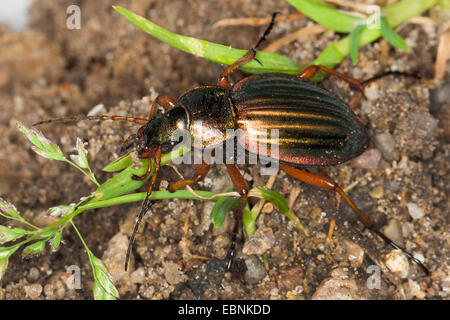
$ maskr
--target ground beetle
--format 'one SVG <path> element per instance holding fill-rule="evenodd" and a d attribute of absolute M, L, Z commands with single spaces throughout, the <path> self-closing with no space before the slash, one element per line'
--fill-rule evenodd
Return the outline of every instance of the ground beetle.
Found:
<path fill-rule="evenodd" d="M 255 58 L 256 50 L 270 32 L 274 24 L 275 13 L 271 22 L 256 45 L 241 58 L 222 72 L 216 86 L 201 86 L 188 90 L 177 100 L 165 95 L 159 95 L 152 104 L 149 119 L 108 115 L 56 119 L 39 122 L 34 125 L 58 121 L 85 120 L 123 120 L 142 125 L 135 135 L 129 137 L 123 142 L 122 151 L 135 147 L 140 157 L 148 159 L 149 163 L 147 173 L 140 177 L 134 176 L 134 179 L 145 180 L 151 172 L 151 159 L 155 160 L 155 169 L 128 247 L 125 265 L 126 270 L 131 248 L 141 220 L 153 203 L 149 200 L 160 169 L 161 154 L 171 151 L 180 141 L 173 136 L 176 130 L 183 129 L 188 131 L 195 142 L 195 136 L 201 136 L 201 145 L 192 142 L 191 147 L 203 149 L 214 147 L 225 142 L 229 138 L 226 134 L 227 129 L 240 129 L 249 135 L 236 140 L 246 151 L 277 160 L 281 168 L 289 175 L 299 180 L 317 187 L 335 191 L 347 202 L 365 226 L 374 232 L 390 245 L 402 251 L 428 274 L 428 270 L 421 262 L 374 227 L 373 222 L 365 216 L 335 182 L 327 178 L 299 169 L 306 166 L 324 166 L 340 164 L 359 155 L 367 148 L 369 140 L 364 126 L 351 109 L 361 97 L 366 85 L 378 77 L 362 82 L 351 78 L 320 65 L 311 65 L 295 76 L 278 73 L 272 73 L 248 76 L 231 86 L 228 76 L 241 66 Z M 352 88 L 359 90 L 348 105 L 328 91 L 309 81 L 319 70 L 348 82 Z M 248 190 L 245 182 L 235 163 L 227 163 L 226 167 L 234 185 L 242 197 L 238 209 L 242 212 L 248 196 Z M 204 180 L 211 166 L 202 159 L 202 163 L 197 166 L 194 178 L 171 183 L 168 189 L 172 192 L 180 188 Z M 236 220 L 229 258 L 228 268 L 233 258 L 236 238 L 239 228 L 239 219 Z M 262 136 L 257 133 L 272 129 L 278 129 L 279 137 Z M 166 110 L 164 114 L 156 114 L 158 104 Z M 278 149 L 277 155 L 271 152 L 272 145 L 277 145 Z M 270 147 L 263 150 L 258 147 L 262 143 L 266 143 Z"/>

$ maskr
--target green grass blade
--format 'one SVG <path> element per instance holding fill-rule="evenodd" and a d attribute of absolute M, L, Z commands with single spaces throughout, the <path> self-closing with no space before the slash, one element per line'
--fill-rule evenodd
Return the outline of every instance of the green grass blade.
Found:
<path fill-rule="evenodd" d="M 381 14 L 386 17 L 388 24 L 393 28 L 401 24 L 406 22 L 411 18 L 421 14 L 435 5 L 439 0 L 406 0 L 381 8 Z M 310 63 L 316 65 L 323 65 L 329 68 L 334 68 L 334 66 L 340 63 L 350 52 L 350 37 L 348 36 L 343 39 L 327 47 L 317 59 Z M 359 43 L 360 47 L 370 43 L 381 37 L 381 33 L 379 29 L 371 29 L 365 28 L 361 33 Z M 319 81 L 321 80 L 326 76 L 322 73 L 313 78 L 313 81 Z"/>
<path fill-rule="evenodd" d="M 143 185 L 151 176 L 151 174 L 144 180 L 133 180 L 132 175 L 142 176 L 146 173 L 148 165 L 148 161 L 143 159 L 142 163 L 142 167 L 136 169 L 130 166 L 102 184 L 96 191 L 95 196 L 98 199 L 104 200 L 116 197 L 123 194 L 130 192 L 137 189 Z"/>
<path fill-rule="evenodd" d="M 259 211 L 255 212 L 254 210 L 250 210 L 248 203 L 247 203 L 243 211 L 242 216 L 243 227 L 247 237 L 249 237 L 255 233 L 256 229 L 256 220 L 259 215 Z"/>
<path fill-rule="evenodd" d="M 171 32 L 140 16 L 124 8 L 117 6 L 112 7 L 136 26 L 145 32 L 166 43 L 180 50 L 217 63 L 231 65 L 245 54 L 247 50 L 234 49 L 228 46 L 218 44 L 190 37 L 179 35 Z M 295 62 L 288 58 L 278 54 L 258 51 L 257 58 L 261 64 L 253 60 L 241 67 L 242 70 L 251 73 L 258 73 L 279 72 L 296 74 L 302 70 Z"/>
<path fill-rule="evenodd" d="M 400 49 L 407 51 L 409 51 L 409 48 L 404 40 L 396 33 L 392 27 L 390 27 L 387 21 L 384 17 L 380 18 L 381 33 L 386 40 L 393 46 Z"/>
<path fill-rule="evenodd" d="M 215 227 L 218 228 L 222 225 L 225 219 L 225 216 L 228 210 L 236 208 L 239 205 L 240 199 L 239 197 L 227 197 L 223 196 L 225 197 L 220 197 L 214 206 L 211 212 L 210 217 L 211 221 L 213 222 Z"/>
<path fill-rule="evenodd" d="M 303 13 L 311 19 L 318 23 L 331 29 L 337 32 L 345 33 L 349 33 L 353 30 L 356 23 L 362 18 L 343 13 L 332 7 L 322 1 L 312 0 L 286 0 L 299 11 Z"/>
<path fill-rule="evenodd" d="M 292 220 L 298 229 L 302 230 L 307 236 L 308 232 L 307 229 L 298 218 L 289 208 L 285 198 L 277 192 L 273 190 L 262 187 L 257 188 L 260 192 L 263 199 L 270 202 L 277 207 L 278 210 Z"/>
<path fill-rule="evenodd" d="M 133 161 L 130 154 L 127 155 L 123 156 L 122 156 L 116 159 L 103 168 L 102 171 L 109 172 L 116 172 L 124 169 L 132 165 Z"/>
<path fill-rule="evenodd" d="M 143 185 L 151 176 L 153 172 L 153 168 L 146 180 L 141 181 L 132 179 L 132 175 L 142 176 L 146 173 L 148 165 L 147 159 L 142 159 L 142 167 L 135 169 L 132 165 L 131 156 L 116 160 L 106 167 L 110 171 L 121 170 L 118 168 L 125 168 L 124 170 L 117 174 L 112 178 L 108 180 L 99 187 L 95 193 L 96 199 L 92 200 L 100 199 L 103 200 L 110 199 L 137 189 Z M 179 147 L 167 154 L 162 155 L 161 161 L 161 165 L 165 165 L 191 151 L 190 149 L 182 145 Z"/>
<path fill-rule="evenodd" d="M 357 63 L 358 55 L 359 41 L 361 32 L 363 31 L 366 26 L 364 24 L 360 24 L 354 29 L 350 35 L 350 53 L 352 61 L 354 65 Z"/>

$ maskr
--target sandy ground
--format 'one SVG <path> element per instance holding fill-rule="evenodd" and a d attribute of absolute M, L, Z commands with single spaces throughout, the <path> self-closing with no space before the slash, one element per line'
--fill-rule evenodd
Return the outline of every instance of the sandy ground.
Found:
<path fill-rule="evenodd" d="M 147 215 L 135 242 L 130 273 L 124 273 L 122 268 L 126 248 L 140 203 L 85 212 L 74 220 L 93 253 L 104 260 L 113 276 L 122 299 L 309 299 L 313 298 L 388 299 L 448 299 L 450 275 L 449 261 L 448 208 L 449 143 L 448 86 L 430 86 L 414 78 L 387 76 L 371 86 L 356 112 L 368 129 L 371 141 L 368 151 L 360 158 L 342 165 L 314 170 L 335 180 L 345 187 L 357 183 L 348 193 L 363 211 L 392 238 L 418 257 L 423 257 L 432 274 L 426 278 L 417 266 L 410 264 L 407 276 L 402 278 L 383 268 L 379 288 L 367 285 L 373 265 L 382 265 L 391 249 L 359 224 L 346 204 L 336 211 L 336 196 L 296 181 L 280 173 L 273 188 L 289 199 L 295 213 L 311 232 L 306 236 L 278 211 L 267 207 L 258 222 L 264 242 L 271 233 L 275 240 L 265 257 L 240 255 L 242 269 L 226 273 L 224 259 L 230 244 L 233 221 L 231 212 L 223 226 L 211 234 L 212 245 L 205 250 L 204 244 L 211 204 L 177 199 L 158 202 Z M 178 51 L 139 31 L 110 8 L 114 4 L 122 5 L 174 32 L 241 48 L 249 48 L 259 36 L 262 27 L 211 27 L 217 20 L 234 17 L 262 17 L 279 10 L 283 16 L 296 11 L 284 2 L 260 1 L 77 1 L 83 10 L 81 30 L 67 30 L 65 10 L 72 1 L 39 0 L 31 7 L 29 28 L 22 34 L 11 33 L 6 27 L 0 28 L 0 182 L 0 196 L 15 205 L 25 218 L 40 226 L 54 222 L 45 214 L 48 207 L 75 202 L 95 190 L 96 186 L 68 165 L 38 157 L 16 127 L 16 120 L 28 125 L 43 119 L 88 113 L 97 104 L 105 104 L 101 112 L 147 116 L 150 102 L 158 93 L 178 97 L 187 89 L 198 85 L 215 83 L 222 67 Z M 68 227 L 63 234 L 64 242 L 58 252 L 24 260 L 19 250 L 10 260 L 0 288 L 0 299 L 92 299 L 93 280 L 88 258 L 74 230 Z M 411 48 L 410 52 L 398 51 L 382 40 L 363 48 L 356 67 L 347 58 L 336 70 L 356 78 L 365 79 L 390 70 L 399 70 L 432 78 L 439 31 L 438 25 L 405 24 L 399 31 Z M 100 170 L 116 157 L 123 139 L 137 129 L 127 124 L 82 122 L 70 125 L 48 125 L 41 128 L 47 137 L 60 145 L 65 154 L 73 153 L 77 136 L 88 142 L 89 160 L 98 180 L 104 181 L 112 176 Z M 303 65 L 312 60 L 328 45 L 341 37 L 331 31 L 306 40 L 295 41 L 279 51 Z M 232 187 L 225 168 L 218 164 L 196 188 L 221 192 Z M 269 43 L 311 23 L 308 19 L 277 23 L 268 39 Z M 344 82 L 329 79 L 320 84 L 348 102 L 353 93 Z M 240 166 L 250 187 L 263 186 L 268 178 L 260 175 L 257 166 Z M 81 289 L 71 289 L 67 286 L 68 266 L 79 266 L 81 273 Z M 156 185 L 161 189 L 178 178 L 171 168 L 164 167 Z M 337 220 L 337 227 L 331 239 L 326 239 L 332 217 Z M 192 167 L 186 165 L 178 167 L 186 177 L 192 174 Z M 188 232 L 182 232 L 187 218 Z M 206 257 L 210 260 L 196 259 L 194 255 Z"/>

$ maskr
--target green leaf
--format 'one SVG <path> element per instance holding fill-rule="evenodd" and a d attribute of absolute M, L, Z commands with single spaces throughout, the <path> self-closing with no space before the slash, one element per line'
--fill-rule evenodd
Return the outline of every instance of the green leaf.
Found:
<path fill-rule="evenodd" d="M 42 239 L 44 239 L 44 241 L 48 241 L 55 233 L 57 231 L 51 230 L 46 230 L 44 231 L 39 233 L 39 237 L 37 238 Z"/>
<path fill-rule="evenodd" d="M 90 201 L 103 200 L 107 200 L 132 191 L 137 189 L 143 185 L 151 176 L 153 172 L 153 168 L 152 170 L 147 178 L 143 181 L 131 179 L 133 175 L 141 176 L 146 173 L 148 164 L 147 159 L 141 159 L 142 167 L 136 169 L 131 166 L 122 171 L 112 178 L 107 181 L 98 188 L 95 193 L 95 199 Z M 181 146 L 167 154 L 163 154 L 161 160 L 161 165 L 167 164 L 191 151 L 189 147 Z"/>
<path fill-rule="evenodd" d="M 276 206 L 279 211 L 285 215 L 294 222 L 295 226 L 300 230 L 302 230 L 307 236 L 308 234 L 307 229 L 301 222 L 298 218 L 289 208 L 285 198 L 277 192 L 273 190 L 264 188 L 265 187 L 260 187 L 256 189 L 258 189 L 260 193 L 262 198 Z"/>
<path fill-rule="evenodd" d="M 9 259 L 7 258 L 0 258 L 0 281 L 1 281 L 7 269 Z"/>
<path fill-rule="evenodd" d="M 311 19 L 318 23 L 331 29 L 337 32 L 350 33 L 353 29 L 356 23 L 362 19 L 356 16 L 351 15 L 341 12 L 322 1 L 314 0 L 286 0 L 299 11 L 303 13 Z"/>
<path fill-rule="evenodd" d="M 2 279 L 4 274 L 5 274 L 8 264 L 9 257 L 20 247 L 17 246 L 13 246 L 9 247 L 0 247 L 0 282 Z"/>
<path fill-rule="evenodd" d="M 29 141 L 33 144 L 32 149 L 34 151 L 43 157 L 60 161 L 65 161 L 66 159 L 63 154 L 61 150 L 57 144 L 54 144 L 49 140 L 39 131 L 32 128 L 28 128 L 21 123 L 17 121 L 17 125 L 20 131 L 27 137 Z"/>
<path fill-rule="evenodd" d="M 4 243 L 16 240 L 28 234 L 32 233 L 32 232 L 19 228 L 10 228 L 6 226 L 0 226 L 0 243 Z"/>
<path fill-rule="evenodd" d="M 60 245 L 62 237 L 62 229 L 60 229 L 55 232 L 53 237 L 51 238 L 49 242 L 51 251 L 54 252 L 56 252 L 58 249 Z"/>
<path fill-rule="evenodd" d="M 259 211 L 257 214 L 255 211 L 250 210 L 248 203 L 247 203 L 243 210 L 242 217 L 243 224 L 244 230 L 247 236 L 250 237 L 256 231 L 256 227 L 255 226 L 256 220 L 259 215 Z"/>
<path fill-rule="evenodd" d="M 270 202 L 276 206 L 280 212 L 284 213 L 288 211 L 289 211 L 289 209 L 285 198 L 279 193 L 271 189 L 269 189 L 262 187 L 258 187 L 260 188 L 257 188 L 261 195 L 261 197 L 265 200 Z"/>
<path fill-rule="evenodd" d="M 45 240 L 41 240 L 27 246 L 23 251 L 24 254 L 29 256 L 32 255 L 39 256 L 45 249 L 45 245 L 46 241 Z"/>
<path fill-rule="evenodd" d="M 99 282 L 95 281 L 94 283 L 93 290 L 94 299 L 97 300 L 115 300 L 118 298 L 110 294 L 101 286 Z"/>
<path fill-rule="evenodd" d="M 385 17 L 381 17 L 380 19 L 381 33 L 386 40 L 393 46 L 402 50 L 409 51 L 409 48 L 406 43 L 395 31 L 389 24 Z"/>
<path fill-rule="evenodd" d="M 147 159 L 142 159 L 142 167 L 136 169 L 131 166 L 117 174 L 112 178 L 108 180 L 104 183 L 96 190 L 95 195 L 96 199 L 101 200 L 105 200 L 110 199 L 137 189 L 143 185 L 152 175 L 153 169 L 146 179 L 142 181 L 132 179 L 132 175 L 143 176 L 147 171 L 148 163 Z"/>
<path fill-rule="evenodd" d="M 358 24 L 353 30 L 350 36 L 350 53 L 353 65 L 357 64 L 358 54 L 359 43 L 361 32 L 366 28 L 366 24 Z"/>
<path fill-rule="evenodd" d="M 117 299 L 119 296 L 118 290 L 115 287 L 111 276 L 102 260 L 94 256 L 92 252 L 88 251 L 88 255 L 93 269 L 94 280 L 95 279 L 93 292 L 96 300 L 106 300 Z"/>
<path fill-rule="evenodd" d="M 7 259 L 20 247 L 16 246 L 12 246 L 10 247 L 0 247 L 0 261 L 4 259 Z"/>
<path fill-rule="evenodd" d="M 122 170 L 131 166 L 133 162 L 132 158 L 130 154 L 122 156 L 116 159 L 110 163 L 105 167 L 102 170 L 106 172 L 116 172 Z"/>
<path fill-rule="evenodd" d="M 22 218 L 19 213 L 15 206 L 13 204 L 6 201 L 0 197 L 0 215 L 4 216 L 5 218 L 17 220 L 17 219 L 22 220 Z"/>
<path fill-rule="evenodd" d="M 48 214 L 52 217 L 58 218 L 62 218 L 66 216 L 74 211 L 75 207 L 71 205 L 59 205 L 61 206 L 52 207 L 48 209 Z"/>
<path fill-rule="evenodd" d="M 225 216 L 228 210 L 236 208 L 239 204 L 241 198 L 237 197 L 229 197 L 223 196 L 225 197 L 219 197 L 218 201 L 215 204 L 211 212 L 210 217 L 211 220 L 216 228 L 220 227 L 223 223 L 225 219 Z"/>
<path fill-rule="evenodd" d="M 77 155 L 70 155 L 71 160 L 75 162 L 79 167 L 84 168 L 89 168 L 89 166 L 87 158 L 87 151 L 85 148 L 84 144 L 80 138 L 77 138 L 76 148 L 78 153 Z"/>
<path fill-rule="evenodd" d="M 145 32 L 174 47 L 185 52 L 204 58 L 217 63 L 231 65 L 243 56 L 248 50 L 242 50 L 234 49 L 230 47 L 190 37 L 179 35 L 171 32 L 136 14 L 126 9 L 119 6 L 112 7 L 136 26 Z M 295 62 L 288 58 L 279 54 L 263 52 L 259 51 L 256 57 L 259 62 L 252 60 L 240 68 L 244 71 L 251 73 L 257 73 L 280 72 L 292 74 L 297 74 L 302 70 Z"/>

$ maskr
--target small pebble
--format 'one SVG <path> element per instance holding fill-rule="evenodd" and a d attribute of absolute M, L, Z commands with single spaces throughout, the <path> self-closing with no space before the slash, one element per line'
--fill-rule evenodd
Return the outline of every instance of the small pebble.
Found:
<path fill-rule="evenodd" d="M 140 267 L 132 273 L 130 277 L 132 282 L 134 283 L 141 284 L 145 281 L 145 272 L 144 268 Z"/>
<path fill-rule="evenodd" d="M 379 199 L 383 197 L 384 195 L 384 188 L 381 186 L 377 186 L 369 192 L 370 196 L 375 199 Z"/>
<path fill-rule="evenodd" d="M 48 283 L 44 286 L 44 293 L 47 298 L 52 299 L 62 299 L 65 297 L 66 293 L 66 286 L 63 282 L 60 276 L 56 273 L 50 278 Z"/>
<path fill-rule="evenodd" d="M 410 293 L 414 296 L 419 299 L 424 299 L 426 295 L 426 293 L 422 290 L 420 286 L 417 282 L 410 279 L 409 278 L 408 282 Z"/>
<path fill-rule="evenodd" d="M 39 277 L 40 274 L 39 269 L 38 269 L 34 267 L 30 269 L 28 276 L 28 280 L 31 282 L 32 282 L 36 281 Z"/>
<path fill-rule="evenodd" d="M 242 252 L 247 255 L 253 254 L 257 254 L 259 255 L 264 253 L 271 248 L 275 242 L 275 237 L 271 228 L 264 226 L 260 226 L 257 230 L 245 243 Z"/>
<path fill-rule="evenodd" d="M 414 132 L 418 135 L 424 137 L 422 138 L 427 138 L 432 136 L 436 130 L 438 125 L 438 120 L 436 119 L 432 116 L 428 114 L 411 113 L 411 118 L 413 122 L 414 128 Z"/>
<path fill-rule="evenodd" d="M 390 219 L 387 225 L 383 227 L 382 232 L 390 239 L 394 242 L 399 245 L 404 246 L 404 240 L 401 228 L 401 226 L 398 220 L 394 219 Z"/>
<path fill-rule="evenodd" d="M 177 206 L 175 202 L 171 201 L 170 203 L 169 201 L 168 207 L 170 210 L 174 210 Z"/>
<path fill-rule="evenodd" d="M 364 96 L 369 100 L 373 101 L 379 99 L 380 93 L 379 87 L 377 83 L 376 82 L 372 82 L 365 88 L 364 92 Z"/>
<path fill-rule="evenodd" d="M 378 168 L 379 163 L 381 159 L 381 153 L 379 150 L 375 149 L 371 149 L 366 151 L 358 157 L 356 158 L 351 161 L 351 165 L 353 168 L 360 169 L 365 169 L 374 170 Z"/>
<path fill-rule="evenodd" d="M 213 241 L 213 245 L 215 256 L 219 259 L 224 259 L 227 257 L 228 253 L 229 247 L 231 243 L 230 237 L 222 234 L 223 235 L 218 235 Z"/>
<path fill-rule="evenodd" d="M 32 284 L 30 285 L 24 286 L 24 289 L 26 294 L 28 298 L 33 299 L 37 299 L 41 294 L 43 289 L 41 285 L 39 284 Z"/>
<path fill-rule="evenodd" d="M 443 291 L 444 292 L 448 294 L 449 292 L 450 294 L 450 276 L 446 276 L 446 277 L 442 279 L 441 284 Z"/>
<path fill-rule="evenodd" d="M 358 300 L 365 299 L 358 293 L 358 287 L 355 280 L 341 277 L 334 277 L 323 280 L 313 295 L 311 300 Z"/>
<path fill-rule="evenodd" d="M 413 252 L 413 257 L 420 261 L 422 263 L 424 263 L 425 259 L 424 255 L 422 253 L 416 252 L 414 254 Z"/>
<path fill-rule="evenodd" d="M 419 219 L 423 217 L 424 217 L 425 214 L 423 210 L 421 209 L 415 204 L 411 202 L 409 202 L 408 201 L 407 206 L 410 216 L 414 219 Z"/>
<path fill-rule="evenodd" d="M 385 262 L 387 267 L 395 274 L 401 278 L 405 278 L 408 276 L 409 270 L 409 263 L 407 258 L 401 250 L 392 250 L 391 252 L 386 255 L 386 260 Z"/>
<path fill-rule="evenodd" d="M 262 262 L 255 256 L 247 256 L 245 260 L 245 262 L 247 269 L 244 276 L 245 282 L 249 284 L 255 284 L 257 283 L 266 276 L 267 272 Z"/>
<path fill-rule="evenodd" d="M 164 265 L 164 274 L 166 279 L 169 284 L 175 285 L 181 282 L 184 282 L 187 278 L 185 274 L 181 271 L 179 265 L 173 262 L 168 261 Z"/>
<path fill-rule="evenodd" d="M 284 290 L 285 292 L 294 290 L 299 291 L 300 294 L 303 290 L 299 288 L 302 288 L 304 278 L 304 274 L 303 270 L 299 267 L 295 267 L 286 270 L 282 270 L 277 278 L 277 282 L 279 290 Z"/>
<path fill-rule="evenodd" d="M 273 212 L 273 210 L 274 208 L 272 203 L 268 202 L 264 204 L 262 211 L 267 214 L 271 214 L 269 213 Z"/>
<path fill-rule="evenodd" d="M 358 267 L 362 265 L 363 260 L 364 256 L 364 252 L 361 247 L 356 244 L 353 242 L 347 240 L 343 240 L 346 246 L 347 259 L 348 259 L 352 267 Z"/>
<path fill-rule="evenodd" d="M 106 112 L 106 110 L 103 104 L 98 104 L 92 108 L 88 113 L 88 116 L 92 116 L 101 114 L 105 114 Z"/>
<path fill-rule="evenodd" d="M 166 191 L 169 185 L 169 182 L 166 180 L 162 180 L 160 183 L 160 185 L 159 190 L 164 191 Z"/>
<path fill-rule="evenodd" d="M 388 161 L 392 161 L 395 160 L 394 157 L 393 153 L 395 148 L 395 141 L 391 134 L 389 133 L 378 133 L 380 134 L 376 134 L 374 138 L 374 142 L 377 148 L 381 153 L 384 159 Z"/>

